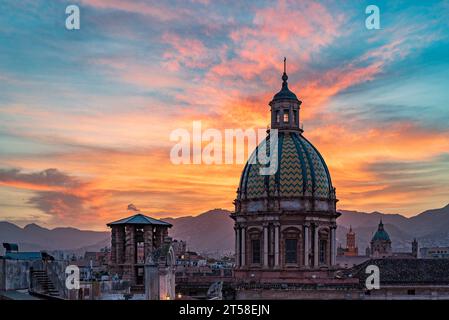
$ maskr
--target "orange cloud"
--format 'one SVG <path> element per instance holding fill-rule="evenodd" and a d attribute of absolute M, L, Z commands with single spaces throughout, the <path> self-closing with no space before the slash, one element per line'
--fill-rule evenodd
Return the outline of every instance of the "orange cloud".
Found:
<path fill-rule="evenodd" d="M 169 97 L 169 103 L 144 95 L 137 97 L 115 95 L 107 98 L 94 95 L 83 97 L 68 88 L 60 88 L 69 97 L 81 102 L 77 111 L 43 107 L 32 101 L 18 105 L 2 106 L 0 116 L 16 120 L 5 124 L 10 134 L 40 146 L 58 146 L 58 151 L 53 150 L 35 155 L 0 155 L 2 166 L 27 169 L 0 181 L 1 187 L 28 191 L 33 194 L 26 202 L 46 213 L 49 225 L 68 224 L 104 230 L 105 223 L 123 217 L 128 203 L 134 203 L 144 211 L 156 217 L 193 215 L 215 207 L 231 208 L 243 165 L 173 165 L 168 157 L 172 143 L 168 138 L 171 131 L 177 128 L 191 129 L 192 121 L 201 120 L 204 128 L 264 128 L 269 122 L 269 102 L 273 94 L 280 89 L 281 62 L 284 55 L 288 56 L 288 70 L 290 75 L 308 71 L 307 75 L 300 81 L 291 76 L 289 86 L 303 101 L 301 116 L 306 122 L 306 135 L 320 150 L 329 166 L 339 199 L 339 208 L 366 210 L 376 209 L 416 211 L 444 198 L 441 186 L 422 181 L 425 188 L 403 188 L 402 180 L 420 170 L 412 166 L 419 162 L 431 163 L 449 148 L 448 132 L 430 130 L 405 122 L 385 127 L 358 128 L 350 119 L 341 119 L 331 112 L 327 104 L 334 96 L 351 87 L 375 79 L 392 61 L 406 57 L 414 48 L 411 42 L 420 43 L 433 40 L 413 36 L 413 30 L 390 30 L 392 35 L 390 42 L 339 65 L 311 74 L 307 68 L 313 56 L 339 39 L 344 29 L 345 16 L 328 11 L 325 6 L 314 2 L 279 1 L 273 8 L 256 9 L 252 22 L 239 29 L 228 25 L 230 43 L 220 43 L 210 48 L 205 40 L 168 31 L 159 38 L 165 53 L 161 55 L 164 61 L 138 61 L 120 56 L 89 59 L 89 66 L 108 78 L 141 90 L 149 89 Z M 104 10 L 119 10 L 154 17 L 165 23 L 193 14 L 188 10 L 139 1 L 95 0 L 81 3 Z M 45 168 L 56 168 L 75 184 L 69 185 L 46 183 L 41 174 Z M 393 178 L 381 174 L 384 167 L 375 167 L 376 163 L 399 164 L 410 171 L 388 172 Z M 307 124 L 321 117 L 327 117 L 321 127 L 309 129 Z M 210 22 L 218 18 L 208 16 L 206 27 L 216 31 L 219 26 Z M 90 110 L 89 105 L 100 106 L 103 112 Z M 191 72 L 195 68 L 203 69 L 200 74 Z M 419 197 L 420 204 L 411 200 Z"/>

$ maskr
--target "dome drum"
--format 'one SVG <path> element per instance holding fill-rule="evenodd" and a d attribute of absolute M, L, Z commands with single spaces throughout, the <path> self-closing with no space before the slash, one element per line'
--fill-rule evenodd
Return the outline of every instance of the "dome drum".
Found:
<path fill-rule="evenodd" d="M 236 206 L 237 211 L 250 213 L 263 212 L 301 212 L 305 214 L 316 212 L 336 212 L 336 201 L 332 199 L 318 199 L 311 197 L 304 197 L 300 198 L 275 198 L 271 200 L 263 199 L 239 200 L 236 202 Z"/>

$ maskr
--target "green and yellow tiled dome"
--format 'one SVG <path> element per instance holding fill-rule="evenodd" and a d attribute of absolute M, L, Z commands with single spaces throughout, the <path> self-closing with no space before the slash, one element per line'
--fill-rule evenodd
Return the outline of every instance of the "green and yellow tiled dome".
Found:
<path fill-rule="evenodd" d="M 253 159 L 257 156 L 258 149 L 265 143 L 260 144 L 253 153 L 244 168 L 239 185 L 238 199 L 257 199 L 276 196 L 288 198 L 307 197 L 312 197 L 316 199 L 335 199 L 335 192 L 331 182 L 329 171 L 322 157 L 316 148 L 299 132 L 285 131 L 287 132 L 279 132 L 278 145 L 278 158 L 279 164 L 278 169 L 274 175 L 261 175 L 259 171 L 262 165 Z"/>

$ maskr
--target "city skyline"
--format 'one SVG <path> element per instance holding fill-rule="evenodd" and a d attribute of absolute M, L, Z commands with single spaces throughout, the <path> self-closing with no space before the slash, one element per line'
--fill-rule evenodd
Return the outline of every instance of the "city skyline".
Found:
<path fill-rule="evenodd" d="M 231 210 L 243 165 L 173 165 L 168 155 L 174 143 L 168 139 L 171 132 L 178 128 L 191 129 L 193 121 L 202 121 L 204 128 L 265 128 L 269 123 L 269 100 L 280 89 L 283 57 L 287 56 L 289 85 L 302 101 L 301 115 L 306 137 L 320 150 L 329 168 L 339 201 L 336 209 L 399 213 L 409 217 L 427 209 L 444 207 L 449 201 L 449 145 L 448 70 L 448 4 L 443 2 L 380 2 L 381 30 L 368 30 L 365 26 L 365 8 L 370 3 L 292 2 L 237 4 L 233 7 L 206 1 L 155 4 L 116 0 L 112 1 L 80 1 L 81 29 L 69 31 L 64 28 L 66 1 L 46 2 L 42 1 L 4 2 L 0 8 L 5 13 L 0 21 L 0 172 L 0 219 L 22 224 L 33 222 L 50 227 L 67 225 L 104 231 L 106 223 L 124 216 L 126 205 L 133 203 L 144 212 L 157 218 L 194 215 L 219 207 Z"/>

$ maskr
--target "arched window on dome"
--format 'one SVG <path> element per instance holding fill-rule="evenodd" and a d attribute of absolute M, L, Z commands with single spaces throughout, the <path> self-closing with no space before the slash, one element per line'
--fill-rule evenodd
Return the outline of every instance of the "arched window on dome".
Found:
<path fill-rule="evenodd" d="M 276 110 L 276 123 L 279 124 L 280 122 L 280 114 L 279 110 Z"/>
<path fill-rule="evenodd" d="M 289 110 L 284 110 L 283 118 L 283 122 L 286 123 L 290 122 L 289 121 Z"/>
<path fill-rule="evenodd" d="M 251 245 L 252 259 L 252 263 L 255 264 L 260 264 L 261 262 L 261 252 L 260 239 L 255 239 L 251 240 Z"/>
<path fill-rule="evenodd" d="M 300 231 L 297 227 L 289 227 L 282 232 L 283 244 L 283 248 L 281 249 L 283 254 L 284 264 L 292 266 L 298 266 L 300 263 L 299 251 L 299 246 L 301 238 Z"/>
<path fill-rule="evenodd" d="M 296 264 L 297 262 L 297 239 L 285 239 L 285 260 L 286 264 Z"/>
<path fill-rule="evenodd" d="M 261 231 L 259 228 L 252 228 L 248 230 L 249 240 L 250 238 L 249 246 L 250 244 L 249 251 L 249 259 L 251 264 L 256 265 L 260 265 L 262 261 L 261 250 L 261 240 L 262 236 Z"/>
<path fill-rule="evenodd" d="M 326 257 L 327 251 L 326 249 L 327 245 L 327 241 L 322 239 L 319 242 L 319 263 L 322 264 L 326 264 Z"/>
<path fill-rule="evenodd" d="M 330 249 L 329 244 L 330 246 L 330 236 L 329 232 L 327 228 L 324 228 L 319 231 L 318 252 L 318 263 L 321 265 L 325 265 L 329 263 L 330 259 L 329 255 Z"/>

